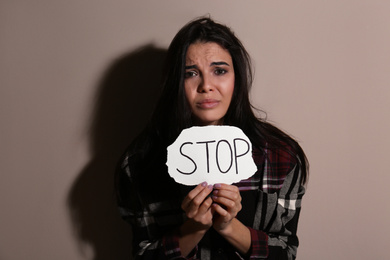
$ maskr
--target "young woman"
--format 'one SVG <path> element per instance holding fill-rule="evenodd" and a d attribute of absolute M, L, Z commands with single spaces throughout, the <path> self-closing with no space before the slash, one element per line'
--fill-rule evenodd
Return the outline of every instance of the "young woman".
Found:
<path fill-rule="evenodd" d="M 122 217 L 133 226 L 133 251 L 136 259 L 295 259 L 298 245 L 297 227 L 304 187 L 307 177 L 307 161 L 303 151 L 296 141 L 274 126 L 256 117 L 250 104 L 248 95 L 252 82 L 252 76 L 249 56 L 241 43 L 229 28 L 208 18 L 200 18 L 185 25 L 174 38 L 168 50 L 164 75 L 162 95 L 148 126 L 126 152 L 120 162 L 116 176 L 118 204 Z M 199 126 L 214 125 L 229 125 L 241 128 L 251 141 L 253 148 L 253 158 L 259 170 L 251 178 L 232 185 L 222 184 L 210 185 L 202 183 L 195 187 L 187 187 L 176 183 L 169 175 L 165 164 L 167 156 L 166 148 L 175 140 L 182 130 L 195 125 Z"/>

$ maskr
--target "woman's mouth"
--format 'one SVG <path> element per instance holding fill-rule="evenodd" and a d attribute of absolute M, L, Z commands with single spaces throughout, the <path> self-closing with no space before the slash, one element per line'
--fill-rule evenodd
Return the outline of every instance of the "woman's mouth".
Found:
<path fill-rule="evenodd" d="M 203 99 L 205 100 L 201 100 L 201 101 L 196 103 L 197 107 L 201 108 L 202 109 L 210 109 L 216 107 L 220 102 L 220 101 L 213 99 Z"/>

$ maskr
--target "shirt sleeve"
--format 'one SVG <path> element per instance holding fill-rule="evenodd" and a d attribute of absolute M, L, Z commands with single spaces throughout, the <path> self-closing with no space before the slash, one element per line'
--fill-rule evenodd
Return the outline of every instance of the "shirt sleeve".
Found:
<path fill-rule="evenodd" d="M 196 259 L 197 247 L 186 257 L 182 257 L 179 245 L 179 234 L 175 232 L 175 228 L 181 221 L 181 213 L 170 209 L 170 203 L 159 204 L 159 203 L 145 205 L 138 192 L 138 188 L 139 184 L 130 171 L 129 162 L 129 156 L 125 156 L 121 163 L 118 167 L 116 172 L 117 176 L 117 203 L 121 217 L 132 226 L 132 232 L 133 242 L 132 247 L 134 259 L 158 259 Z M 163 208 L 171 214 L 160 213 L 156 208 Z M 155 224 L 159 223 L 158 228 Z"/>
<path fill-rule="evenodd" d="M 256 230 L 252 228 L 249 228 L 252 243 L 251 244 L 251 248 L 249 252 L 250 259 L 251 258 L 259 258 L 262 256 L 268 256 L 268 237 L 266 233 L 261 231 Z"/>
<path fill-rule="evenodd" d="M 165 255 L 170 259 L 189 259 L 189 260 L 193 259 L 197 259 L 196 257 L 198 249 L 197 247 L 194 248 L 187 257 L 183 257 L 180 250 L 179 243 L 179 235 L 178 233 L 175 229 L 173 232 L 169 232 L 168 234 L 163 237 L 163 244 Z"/>
<path fill-rule="evenodd" d="M 290 260 L 295 259 L 298 245 L 298 239 L 296 234 L 301 206 L 301 199 L 305 192 L 304 187 L 300 184 L 301 172 L 298 163 L 287 175 L 279 192 L 267 193 L 259 191 L 259 200 L 255 216 L 255 221 L 254 228 L 249 228 L 251 233 L 252 243 L 248 258 L 251 259 L 267 259 Z"/>

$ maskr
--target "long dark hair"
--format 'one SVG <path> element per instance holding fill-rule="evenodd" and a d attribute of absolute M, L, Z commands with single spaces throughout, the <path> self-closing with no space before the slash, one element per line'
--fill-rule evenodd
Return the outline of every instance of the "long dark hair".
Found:
<path fill-rule="evenodd" d="M 145 155 L 152 151 L 162 151 L 175 140 L 183 129 L 193 126 L 191 110 L 186 98 L 184 87 L 184 79 L 186 55 L 188 47 L 195 42 L 215 42 L 228 51 L 232 58 L 235 76 L 235 83 L 233 95 L 229 108 L 224 118 L 224 124 L 239 127 L 250 139 L 255 146 L 264 151 L 266 145 L 268 149 L 282 149 L 293 155 L 297 155 L 302 169 L 302 185 L 307 181 L 308 164 L 305 154 L 297 142 L 288 135 L 276 127 L 262 119 L 256 117 L 249 99 L 249 92 L 252 85 L 252 76 L 251 59 L 241 42 L 227 26 L 220 24 L 207 17 L 203 17 L 192 21 L 185 25 L 176 35 L 169 46 L 163 73 L 162 92 L 149 124 L 141 136 L 134 144 L 133 148 Z"/>

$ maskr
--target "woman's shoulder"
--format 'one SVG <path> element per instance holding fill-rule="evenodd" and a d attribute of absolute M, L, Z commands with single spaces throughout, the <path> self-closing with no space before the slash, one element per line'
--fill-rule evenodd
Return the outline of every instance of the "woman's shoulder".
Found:
<path fill-rule="evenodd" d="M 253 147 L 254 154 L 262 155 L 262 159 L 268 168 L 272 168 L 272 172 L 277 173 L 281 175 L 286 175 L 294 168 L 299 164 L 299 158 L 297 153 L 292 147 L 285 143 L 280 143 L 278 146 L 266 144 L 264 147 Z"/>
<path fill-rule="evenodd" d="M 292 164 L 294 165 L 298 163 L 298 155 L 296 151 L 290 146 L 284 143 L 283 143 L 278 147 L 267 147 L 266 146 L 265 151 L 270 162 L 281 163 L 285 163 Z"/>
<path fill-rule="evenodd" d="M 297 173 L 302 172 L 302 184 L 306 183 L 308 171 L 308 164 L 306 156 L 303 150 L 297 141 L 289 135 L 275 126 L 267 122 L 261 121 L 257 121 L 254 133 L 251 137 L 252 144 L 254 144 L 262 153 L 263 160 L 270 173 L 281 179 L 295 169 Z"/>

